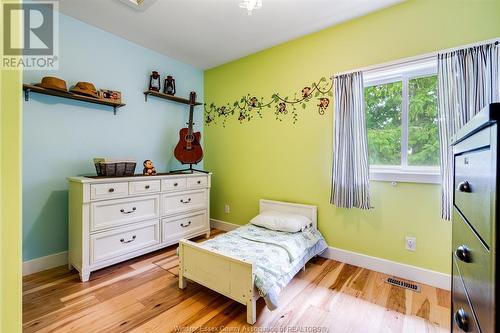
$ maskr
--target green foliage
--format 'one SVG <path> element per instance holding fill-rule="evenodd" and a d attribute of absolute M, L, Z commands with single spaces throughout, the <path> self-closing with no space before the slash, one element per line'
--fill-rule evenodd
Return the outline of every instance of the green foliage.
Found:
<path fill-rule="evenodd" d="M 402 94 L 403 90 L 402 81 L 390 83 L 365 88 L 366 121 L 368 136 L 368 142 L 370 165 L 401 165 L 402 109 Z M 439 145 L 437 115 L 437 76 L 427 76 L 408 80 L 409 105 L 408 124 L 408 166 L 435 166 L 439 164 Z"/>
<path fill-rule="evenodd" d="M 434 166 L 439 165 L 439 140 L 437 112 L 437 80 L 436 76 L 430 76 L 409 80 L 409 114 L 408 147 L 409 151 L 408 158 L 408 164 L 415 166 Z"/>
<path fill-rule="evenodd" d="M 392 83 L 366 87 L 365 92 L 366 116 L 366 123 L 368 135 L 369 161 L 373 165 L 401 165 L 401 117 L 402 95 L 402 82 L 396 82 Z"/>

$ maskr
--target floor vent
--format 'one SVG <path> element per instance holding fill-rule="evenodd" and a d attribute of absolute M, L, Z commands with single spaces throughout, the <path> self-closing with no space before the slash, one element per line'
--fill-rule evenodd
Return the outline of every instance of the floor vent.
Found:
<path fill-rule="evenodd" d="M 393 277 L 389 277 L 385 279 L 385 282 L 389 284 L 407 289 L 417 292 L 420 292 L 420 286 L 414 283 L 407 282 Z"/>

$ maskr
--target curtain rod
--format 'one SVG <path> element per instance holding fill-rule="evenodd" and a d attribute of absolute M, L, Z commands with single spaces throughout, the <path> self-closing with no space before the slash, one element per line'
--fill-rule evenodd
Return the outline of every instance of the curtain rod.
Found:
<path fill-rule="evenodd" d="M 408 63 L 412 63 L 422 61 L 429 60 L 433 58 L 436 58 L 438 54 L 442 53 L 446 53 L 456 51 L 462 49 L 469 48 L 486 44 L 492 44 L 499 45 L 500 37 L 499 37 L 488 40 L 486 40 L 464 45 L 447 49 L 445 49 L 415 56 L 387 62 L 380 64 L 373 65 L 359 68 L 336 73 L 329 78 L 332 79 L 337 76 L 359 71 L 366 72 L 388 68 L 392 67 L 396 65 L 400 65 Z"/>

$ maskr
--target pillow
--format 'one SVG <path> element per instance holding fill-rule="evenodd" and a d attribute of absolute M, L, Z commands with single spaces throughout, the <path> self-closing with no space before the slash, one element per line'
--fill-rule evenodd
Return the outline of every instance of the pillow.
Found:
<path fill-rule="evenodd" d="M 250 222 L 251 224 L 273 230 L 286 232 L 290 232 L 292 233 L 302 231 L 311 226 L 312 226 L 312 221 L 308 218 L 302 215 L 286 213 L 275 211 L 269 210 L 271 211 L 265 211 L 253 218 Z"/>

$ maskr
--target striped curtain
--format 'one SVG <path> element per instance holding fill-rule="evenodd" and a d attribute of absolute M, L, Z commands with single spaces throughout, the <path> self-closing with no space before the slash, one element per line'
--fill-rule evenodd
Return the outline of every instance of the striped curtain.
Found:
<path fill-rule="evenodd" d="M 498 43 L 494 43 L 455 51 L 438 55 L 438 112 L 439 118 L 441 173 L 442 180 L 441 195 L 442 199 L 441 206 L 442 219 L 451 220 L 453 206 L 453 173 L 454 167 L 452 150 L 450 146 L 453 135 L 477 113 L 488 104 L 495 101 L 499 101 L 500 92 L 499 71 L 500 60 Z"/>
<path fill-rule="evenodd" d="M 334 146 L 332 178 L 332 188 L 330 202 L 338 207 L 370 209 L 369 186 L 369 169 L 366 126 L 365 121 L 364 92 L 362 72 L 356 72 L 333 77 L 335 94 L 334 101 Z"/>

